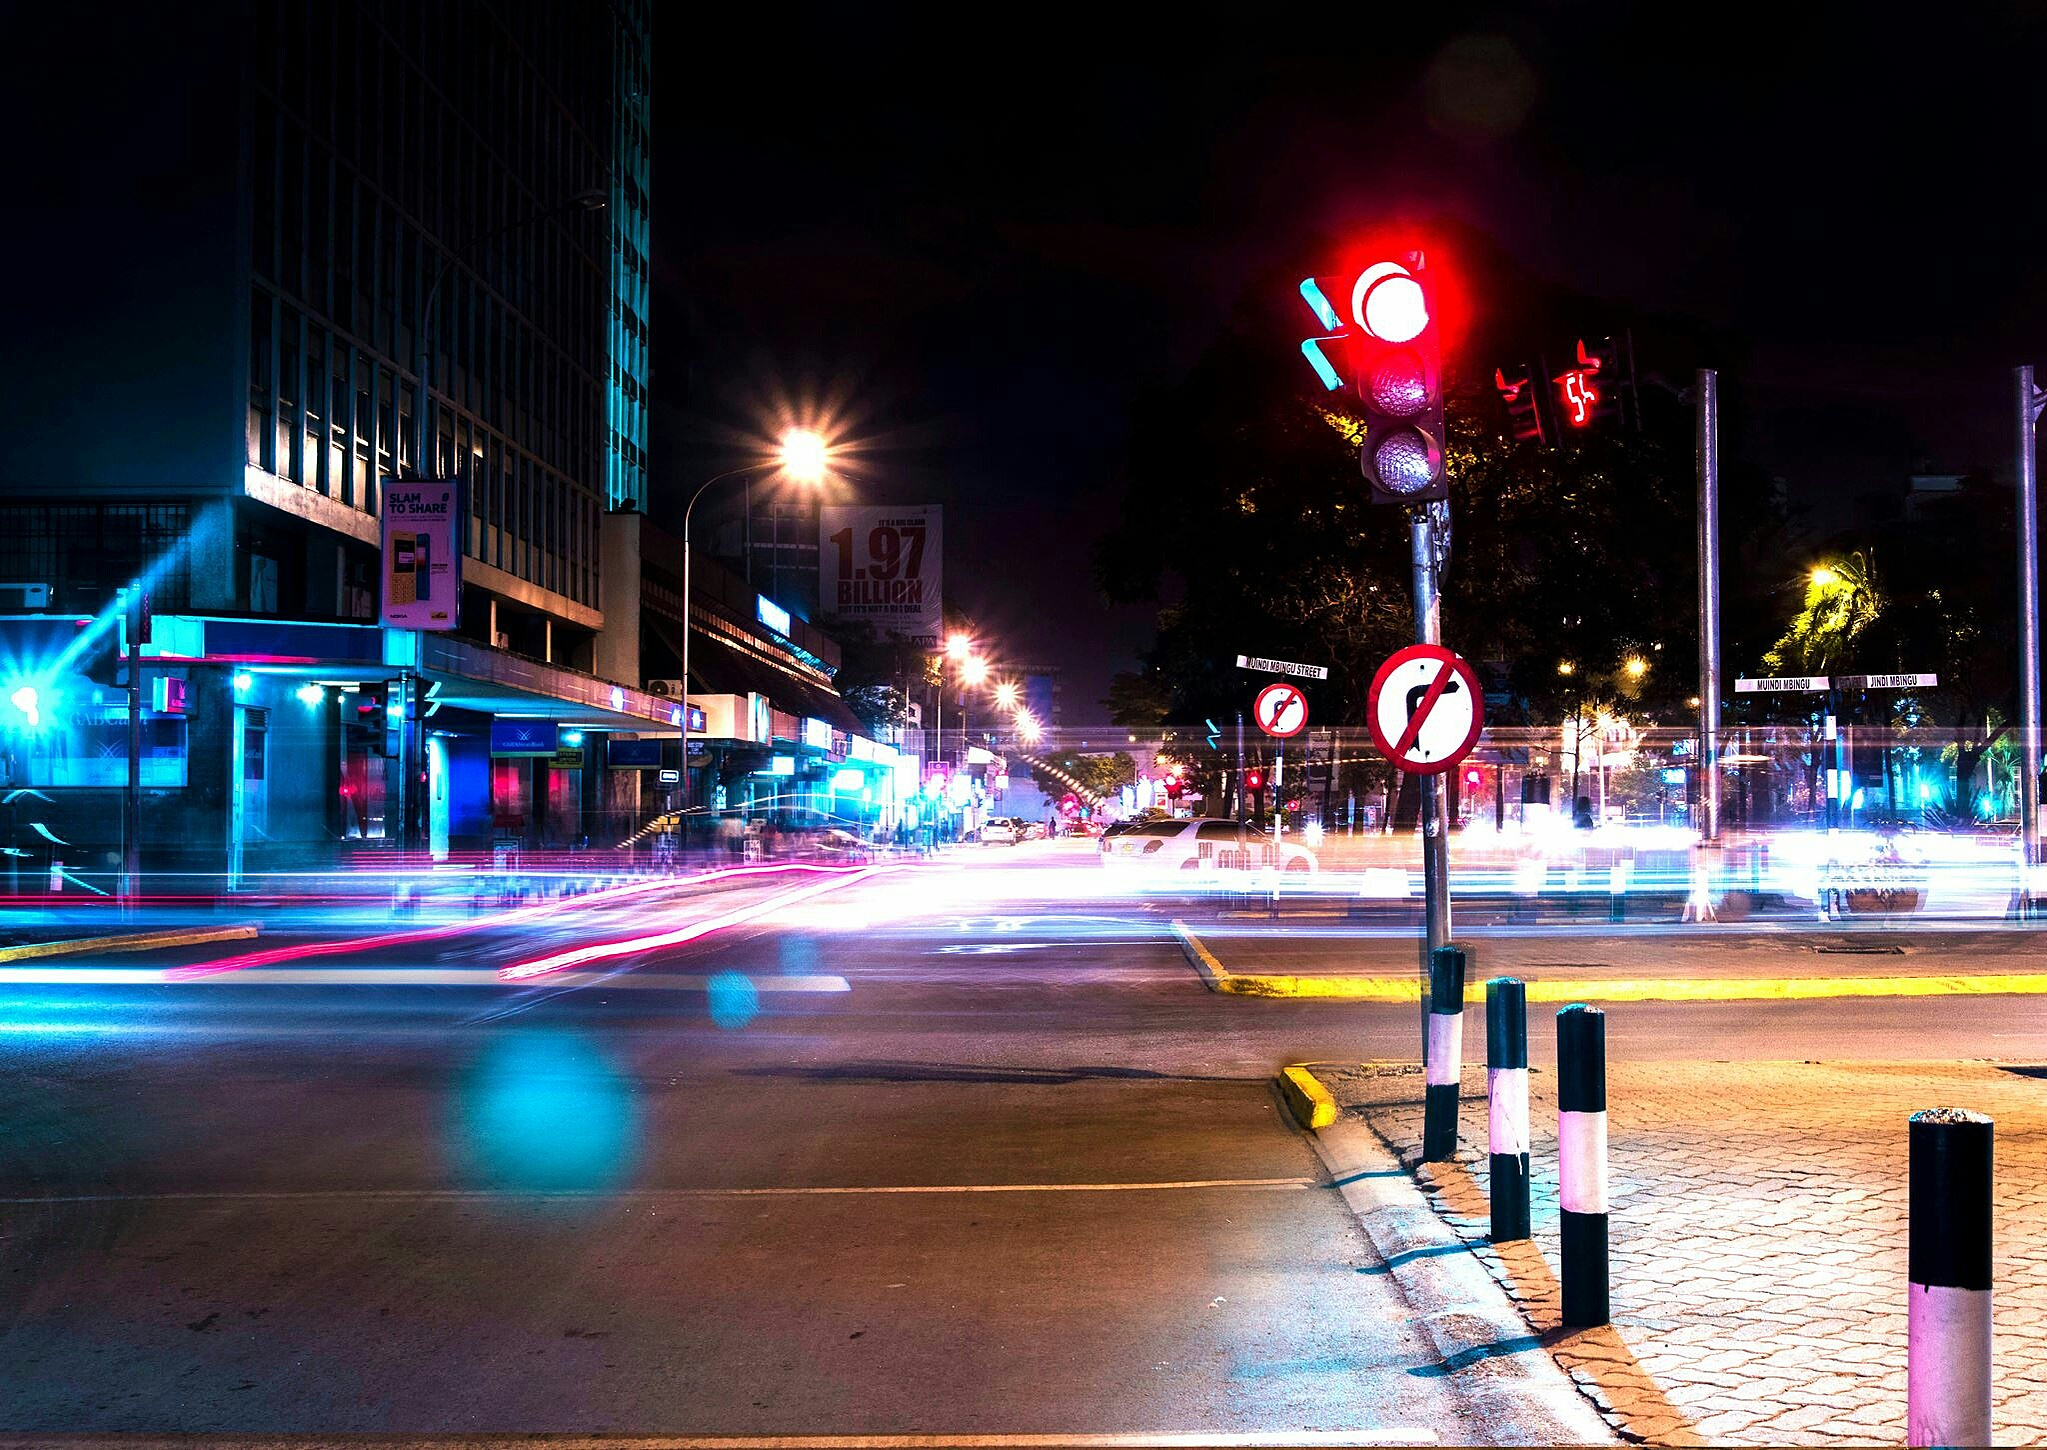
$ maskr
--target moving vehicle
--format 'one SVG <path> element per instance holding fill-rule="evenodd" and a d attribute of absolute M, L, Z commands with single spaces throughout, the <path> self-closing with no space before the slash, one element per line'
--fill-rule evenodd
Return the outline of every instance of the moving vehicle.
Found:
<path fill-rule="evenodd" d="M 1160 820 L 1135 824 L 1117 834 L 1104 836 L 1101 859 L 1105 867 L 1207 873 L 1265 869 L 1310 873 L 1320 868 L 1314 853 L 1287 840 L 1274 841 L 1261 826 L 1224 819 L 1199 818 L 1188 820 Z"/>
<path fill-rule="evenodd" d="M 997 844 L 1014 845 L 1024 838 L 1021 828 L 1022 823 L 1011 817 L 990 817 L 981 828 L 978 836 L 983 844 Z"/>

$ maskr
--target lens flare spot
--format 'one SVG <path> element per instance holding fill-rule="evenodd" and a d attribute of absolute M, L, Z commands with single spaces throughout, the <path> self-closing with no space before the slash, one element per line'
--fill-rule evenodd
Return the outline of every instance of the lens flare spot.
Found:
<path fill-rule="evenodd" d="M 591 1043 L 576 1033 L 521 1033 L 491 1042 L 460 1086 L 456 1143 L 458 1166 L 479 1186 L 508 1191 L 573 1193 L 613 1188 L 627 1176 L 637 1158 L 641 1110 L 628 1083 Z"/>
<path fill-rule="evenodd" d="M 736 1029 L 745 1027 L 758 1015 L 760 1002 L 758 990 L 750 979 L 742 973 L 728 971 L 715 974 L 708 983 L 709 1009 L 713 1022 L 721 1028 Z"/>

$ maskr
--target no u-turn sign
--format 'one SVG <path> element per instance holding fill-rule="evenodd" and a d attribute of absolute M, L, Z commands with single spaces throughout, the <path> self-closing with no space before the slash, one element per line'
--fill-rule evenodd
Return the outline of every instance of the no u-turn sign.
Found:
<path fill-rule="evenodd" d="M 1482 689 L 1470 664 L 1440 645 L 1417 644 L 1398 651 L 1380 667 L 1371 687 L 1367 719 L 1376 746 L 1398 769 L 1411 774 L 1438 774 L 1453 767 L 1473 750 L 1482 728 Z"/>

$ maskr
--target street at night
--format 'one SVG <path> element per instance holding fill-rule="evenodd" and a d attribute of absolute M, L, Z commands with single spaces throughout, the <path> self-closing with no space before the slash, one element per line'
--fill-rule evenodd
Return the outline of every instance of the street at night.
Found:
<path fill-rule="evenodd" d="M 14 145 L 0 355 L 0 1450 L 1063 1450 L 1253 1450 L 1360 1445 L 2047 1446 L 2047 837 L 2039 461 L 2047 335 L 2035 106 L 2047 21 L 2022 9 L 1696 16 L 1610 3 L 1333 16 L 1123 8 L 987 24 L 913 8 L 575 0 L 118 0 L 11 15 L 0 114 Z"/>

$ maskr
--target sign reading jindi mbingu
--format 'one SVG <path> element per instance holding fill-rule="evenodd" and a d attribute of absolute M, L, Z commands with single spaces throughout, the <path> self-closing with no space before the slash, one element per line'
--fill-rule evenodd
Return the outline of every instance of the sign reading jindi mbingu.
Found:
<path fill-rule="evenodd" d="M 824 613 L 873 625 L 880 632 L 913 643 L 936 645 L 942 636 L 942 508 L 935 505 L 915 506 L 828 506 L 820 509 L 820 610 Z"/>
<path fill-rule="evenodd" d="M 459 623 L 460 555 L 457 530 L 460 523 L 459 487 L 454 481 L 385 481 L 381 522 L 382 559 L 382 623 L 388 627 L 429 630 L 451 630 Z"/>

